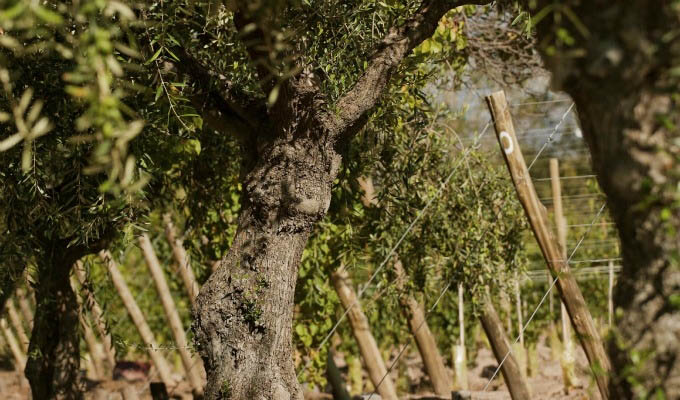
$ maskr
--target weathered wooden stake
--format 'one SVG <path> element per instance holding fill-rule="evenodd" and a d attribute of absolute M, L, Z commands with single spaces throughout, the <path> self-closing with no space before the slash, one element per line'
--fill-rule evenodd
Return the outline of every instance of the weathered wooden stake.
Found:
<path fill-rule="evenodd" d="M 458 283 L 458 311 L 459 333 L 459 341 L 454 356 L 454 364 L 456 383 L 458 388 L 464 390 L 468 390 L 467 363 L 465 340 L 464 304 L 464 296 L 462 283 Z"/>
<path fill-rule="evenodd" d="M 71 275 L 71 285 L 75 294 L 79 309 L 79 317 L 81 328 L 82 326 L 85 341 L 88 348 L 89 356 L 89 362 L 92 368 L 92 375 L 97 379 L 103 379 L 106 375 L 106 370 L 102 362 L 104 358 L 101 348 L 93 331 L 86 313 L 78 285 L 77 286 L 75 276 Z"/>
<path fill-rule="evenodd" d="M 109 331 L 106 329 L 106 325 L 103 314 L 103 311 L 87 284 L 86 274 L 82 264 L 79 260 L 74 268 L 77 279 L 80 285 L 81 291 L 84 295 L 84 304 L 90 311 L 95 328 L 102 341 L 102 349 L 107 365 L 107 371 L 112 371 L 115 367 L 115 348 L 113 345 L 113 341 Z"/>
<path fill-rule="evenodd" d="M 414 336 L 418 349 L 435 392 L 439 396 L 449 396 L 452 383 L 445 366 L 435 339 L 426 321 L 424 309 L 410 293 L 405 293 L 400 299 L 401 310 L 407 319 L 411 332 Z M 375 206 L 378 204 L 372 179 L 368 177 L 359 177 L 357 181 L 363 191 L 361 200 L 365 207 Z M 398 256 L 393 266 L 398 289 L 404 291 L 408 277 Z"/>
<path fill-rule="evenodd" d="M 16 338 L 7 324 L 6 320 L 3 318 L 0 319 L 0 330 L 1 330 L 5 340 L 6 341 L 15 360 L 15 371 L 24 371 L 26 364 L 26 356 L 21 349 L 20 345 L 18 343 Z"/>
<path fill-rule="evenodd" d="M 610 330 L 613 326 L 613 316 L 614 310 L 613 299 L 614 273 L 613 262 L 609 260 L 608 269 L 609 280 L 608 291 L 608 323 Z"/>
<path fill-rule="evenodd" d="M 551 158 L 549 164 L 553 202 L 555 223 L 557 234 L 557 239 L 563 259 L 567 260 L 567 222 L 564 216 L 563 211 L 561 192 L 561 186 L 559 170 L 559 161 L 555 158 Z M 561 301 L 561 314 L 562 340 L 563 344 L 561 362 L 565 392 L 568 393 L 571 387 L 577 385 L 577 378 L 575 374 L 575 357 L 570 324 L 568 314 L 563 303 Z"/>
<path fill-rule="evenodd" d="M 333 358 L 334 357 L 334 353 L 332 349 L 329 349 L 327 356 L 327 378 L 331 386 L 334 400 L 350 400 L 351 398 L 349 394 L 346 389 L 346 385 L 342 378 L 341 374 Z"/>
<path fill-rule="evenodd" d="M 549 226 L 547 212 L 539 201 L 516 137 L 508 105 L 504 92 L 500 91 L 486 97 L 488 105 L 494 120 L 497 137 L 508 168 L 512 177 L 518 195 L 548 267 L 553 276 L 558 276 L 557 287 L 562 300 L 566 307 L 581 344 L 584 349 L 596 380 L 603 400 L 609 400 L 609 392 L 608 385 L 611 368 L 610 362 L 602 344 L 600 337 L 582 294 L 562 254 Z"/>
<path fill-rule="evenodd" d="M 487 298 L 480 317 L 481 322 L 490 344 L 495 357 L 499 363 L 503 362 L 501 369 L 503 376 L 511 396 L 513 400 L 530 400 L 531 396 L 527 382 L 525 377 L 522 373 L 518 362 L 512 353 L 510 343 L 503 329 L 501 321 L 490 299 L 491 298 Z"/>
<path fill-rule="evenodd" d="M 26 324 L 29 332 L 32 330 L 33 324 L 33 313 L 29 302 L 26 296 L 25 292 L 23 288 L 18 288 L 16 292 L 16 296 L 19 306 L 19 308 Z"/>
<path fill-rule="evenodd" d="M 173 256 L 178 265 L 178 269 L 192 306 L 192 309 L 195 305 L 195 301 L 199 291 L 199 287 L 191 267 L 189 256 L 183 246 L 181 239 L 178 238 L 175 227 L 170 214 L 166 213 L 163 217 L 165 226 L 165 234 L 168 241 L 171 245 Z"/>
<path fill-rule="evenodd" d="M 107 251 L 101 251 L 99 254 L 106 264 L 113 283 L 121 299 L 145 345 L 162 381 L 168 386 L 173 386 L 175 383 L 171 376 L 171 372 L 170 367 L 167 361 L 158 350 L 159 347 L 155 340 L 154 336 L 142 312 L 136 302 L 116 264 L 111 254 Z"/>
<path fill-rule="evenodd" d="M 349 321 L 370 378 L 376 388 L 382 399 L 391 400 L 396 400 L 398 399 L 395 387 L 393 381 L 387 373 L 387 369 L 376 342 L 370 331 L 368 320 L 361 309 L 358 299 L 352 287 L 348 284 L 349 280 L 349 275 L 342 264 L 339 268 L 331 273 L 331 279 L 340 300 L 345 310 L 349 309 L 348 316 Z"/>
<path fill-rule="evenodd" d="M 179 354 L 193 391 L 195 397 L 202 397 L 203 393 L 203 384 L 199 374 L 200 363 L 191 356 L 188 349 L 188 344 L 183 326 L 159 261 L 147 235 L 143 234 L 139 239 L 141 249 L 153 279 L 172 332 Z"/>
<path fill-rule="evenodd" d="M 123 400 L 139 400 L 139 396 L 135 387 L 131 385 L 127 385 L 129 386 L 125 386 L 122 390 L 121 393 Z"/>
<path fill-rule="evenodd" d="M 167 390 L 166 384 L 163 382 L 150 382 L 150 389 L 151 395 L 153 400 L 170 400 Z"/>
<path fill-rule="evenodd" d="M 448 374 L 434 337 L 426 321 L 424 311 L 422 307 L 410 293 L 406 293 L 399 298 L 402 311 L 407 319 L 409 327 L 415 339 L 420 354 L 436 395 L 445 397 L 451 394 L 452 383 Z M 397 259 L 393 266 L 396 277 L 396 286 L 398 290 L 405 291 L 405 284 L 408 278 L 400 260 Z"/>
<path fill-rule="evenodd" d="M 522 304 L 520 283 L 518 274 L 516 272 L 515 277 L 515 286 L 516 306 L 517 318 L 519 337 L 519 342 L 523 349 L 524 348 L 523 315 Z"/>
<path fill-rule="evenodd" d="M 23 353 L 27 353 L 29 345 L 29 339 L 24 328 L 21 317 L 19 315 L 15 306 L 12 298 L 11 297 L 7 299 L 6 304 L 7 311 L 10 319 L 10 322 L 16 333 Z"/>

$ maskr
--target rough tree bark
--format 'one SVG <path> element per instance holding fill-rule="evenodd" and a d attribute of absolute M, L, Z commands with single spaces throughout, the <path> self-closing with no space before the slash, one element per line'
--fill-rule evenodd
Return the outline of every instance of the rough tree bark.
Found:
<path fill-rule="evenodd" d="M 678 144 L 680 120 L 678 98 L 677 62 L 680 55 L 680 37 L 676 28 L 680 25 L 680 10 L 675 1 L 637 1 L 620 2 L 600 0 L 583 2 L 565 1 L 554 13 L 568 7 L 573 19 L 563 18 L 561 24 L 571 32 L 576 41 L 569 51 L 543 52 L 547 66 L 553 73 L 553 85 L 568 92 L 575 101 L 598 181 L 606 194 L 610 210 L 619 232 L 622 248 L 623 266 L 615 289 L 616 325 L 608 349 L 615 372 L 610 384 L 611 398 L 638 398 L 664 391 L 666 398 L 677 398 L 680 394 L 680 312 L 676 301 L 680 288 L 678 252 L 680 248 L 677 233 L 680 229 L 680 210 L 677 206 L 680 151 Z M 539 38 L 549 43 L 558 27 L 553 18 L 545 18 L 537 27 Z M 553 6 L 553 2 L 539 1 L 539 7 Z"/>
<path fill-rule="evenodd" d="M 77 300 L 70 283 L 70 275 L 71 267 L 82 254 L 78 252 L 67 249 L 66 243 L 59 241 L 38 261 L 38 281 L 35 288 L 36 308 L 25 373 L 30 384 L 33 398 L 38 399 L 82 399 L 82 394 L 79 379 L 80 355 L 79 342 L 79 317 Z"/>
<path fill-rule="evenodd" d="M 265 32 L 277 24 L 276 16 L 262 20 L 250 12 L 253 6 L 244 1 L 233 1 L 235 23 L 238 29 L 248 28 L 242 36 L 247 51 L 259 74 L 263 91 L 268 94 L 276 87 L 278 91 L 277 101 L 271 107 L 234 94 L 227 88 L 216 88 L 207 84 L 218 79 L 212 71 L 185 51 L 178 50 L 181 60 L 177 69 L 191 77 L 194 84 L 204 92 L 194 99 L 207 124 L 220 131 L 234 134 L 241 139 L 246 157 L 242 174 L 243 194 L 237 232 L 230 250 L 201 290 L 194 310 L 196 339 L 208 373 L 207 399 L 301 400 L 303 395 L 295 377 L 291 344 L 293 297 L 300 258 L 312 228 L 326 214 L 331 198 L 331 185 L 338 172 L 341 161 L 340 150 L 367 121 L 367 113 L 375 106 L 395 70 L 412 49 L 433 34 L 441 17 L 450 9 L 466 3 L 449 0 L 424 0 L 418 9 L 402 25 L 391 28 L 367 61 L 365 70 L 351 89 L 336 102 L 332 110 L 328 107 L 317 83 L 307 73 L 276 83 L 263 61 L 270 57 L 262 45 Z"/>

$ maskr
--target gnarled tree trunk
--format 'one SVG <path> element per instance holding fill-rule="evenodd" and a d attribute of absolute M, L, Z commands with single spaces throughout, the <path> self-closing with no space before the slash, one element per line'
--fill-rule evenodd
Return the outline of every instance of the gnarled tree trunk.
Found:
<path fill-rule="evenodd" d="M 254 163 L 246 172 L 242 206 L 237 233 L 228 254 L 200 291 L 194 311 L 196 336 L 208 376 L 208 383 L 205 394 L 208 399 L 302 400 L 302 394 L 295 376 L 292 351 L 292 332 L 293 298 L 299 263 L 313 225 L 325 214 L 330 202 L 331 184 L 336 175 L 340 160 L 332 143 L 313 136 L 312 131 L 284 134 L 278 139 L 262 141 Z"/>
<path fill-rule="evenodd" d="M 666 398 L 677 398 L 680 394 L 680 309 L 674 301 L 680 291 L 679 252 L 680 209 L 677 205 L 680 179 L 680 106 L 678 102 L 679 80 L 672 72 L 680 56 L 680 37 L 677 32 L 680 21 L 680 10 L 674 1 L 641 1 L 614 2 L 601 0 L 584 2 L 575 0 L 562 3 L 582 25 L 574 26 L 571 19 L 563 19 L 563 26 L 570 30 L 576 41 L 568 52 L 554 52 L 543 57 L 554 74 L 554 85 L 568 92 L 576 103 L 586 140 L 591 152 L 595 172 L 604 191 L 621 239 L 623 264 L 615 292 L 616 328 L 609 344 L 609 352 L 614 371 L 610 386 L 611 398 L 643 398 L 663 391 Z M 536 27 L 541 38 L 551 38 L 557 28 L 552 18 L 547 18 Z M 576 54 L 572 48 L 583 54 L 580 58 L 559 57 L 565 54 Z M 553 2 L 541 1 L 538 6 L 553 6 Z"/>
<path fill-rule="evenodd" d="M 331 198 L 331 185 L 337 174 L 340 162 L 339 150 L 368 122 L 367 114 L 377 103 L 397 68 L 413 49 L 434 33 L 442 16 L 451 9 L 468 2 L 453 0 L 425 0 L 402 24 L 391 27 L 367 59 L 365 70 L 350 89 L 329 107 L 316 76 L 309 70 L 283 82 L 277 79 L 285 74 L 268 69 L 272 57 L 265 45 L 267 32 L 282 26 L 278 17 L 252 3 L 241 0 L 232 2 L 235 26 L 242 32 L 241 38 L 260 80 L 262 90 L 276 100 L 268 106 L 258 99 L 235 96 L 235 91 L 227 87 L 209 87 L 216 73 L 185 51 L 178 51 L 181 62 L 178 66 L 204 93 L 196 104 L 208 124 L 218 131 L 235 134 L 241 141 L 247 157 L 242 174 L 243 192 L 242 205 L 237 232 L 229 252 L 201 290 L 194 308 L 196 339 L 208 373 L 207 399 L 302 400 L 302 394 L 295 377 L 291 349 L 293 297 L 300 258 L 314 224 L 326 214 Z M 304 34 L 291 40 L 304 40 Z"/>
<path fill-rule="evenodd" d="M 80 352 L 79 347 L 79 321 L 78 304 L 70 283 L 70 270 L 76 259 L 73 255 L 66 254 L 66 247 L 55 246 L 53 251 L 49 252 L 38 264 L 39 274 L 35 292 L 36 300 L 36 309 L 29 349 L 29 355 L 25 370 L 25 374 L 30 383 L 33 399 L 82 399 L 82 394 L 79 385 Z M 65 253 L 59 254 L 59 250 Z"/>

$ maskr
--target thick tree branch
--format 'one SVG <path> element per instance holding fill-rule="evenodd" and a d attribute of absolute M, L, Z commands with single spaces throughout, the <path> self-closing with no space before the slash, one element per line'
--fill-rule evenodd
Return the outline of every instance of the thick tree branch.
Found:
<path fill-rule="evenodd" d="M 250 134 L 259 130 L 263 124 L 263 116 L 267 115 L 264 101 L 259 101 L 248 95 L 240 93 L 203 64 L 184 49 L 174 49 L 176 54 L 181 60 L 176 66 L 179 72 L 190 77 L 197 90 L 194 94 L 189 97 L 193 105 L 207 124 L 217 131 L 231 134 L 240 139 L 248 138 Z"/>
<path fill-rule="evenodd" d="M 352 89 L 339 99 L 335 107 L 338 113 L 325 122 L 330 123 L 329 130 L 342 135 L 349 129 L 355 131 L 356 123 L 371 109 L 375 106 L 387 85 L 392 75 L 399 65 L 415 47 L 433 35 L 441 18 L 450 10 L 459 6 L 471 4 L 487 4 L 489 0 L 424 0 L 416 12 L 403 25 L 391 28 L 379 44 L 368 62 L 367 68 L 357 81 Z"/>

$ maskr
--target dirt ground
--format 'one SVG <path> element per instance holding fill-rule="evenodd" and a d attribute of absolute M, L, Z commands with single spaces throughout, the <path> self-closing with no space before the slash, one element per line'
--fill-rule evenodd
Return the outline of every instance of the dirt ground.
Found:
<path fill-rule="evenodd" d="M 563 391 L 562 371 L 558 360 L 554 359 L 550 348 L 545 345 L 544 339 L 537 346 L 535 373 L 528 379 L 534 400 L 577 400 L 600 400 L 595 383 L 588 377 L 586 359 L 581 349 L 577 347 L 577 374 L 580 381 L 580 387 L 573 389 L 568 393 Z M 485 393 L 483 389 L 498 364 L 489 349 L 483 348 L 477 352 L 475 362 L 468 369 L 469 392 L 471 400 L 511 400 L 500 374 L 496 377 Z M 140 400 L 151 399 L 148 382 L 107 381 L 101 382 L 87 381 L 86 399 L 99 400 L 122 400 L 122 390 L 130 386 L 138 395 Z M 23 375 L 13 371 L 0 371 L 0 400 L 20 400 L 29 399 L 30 390 Z M 415 355 L 404 361 L 406 363 L 409 380 L 417 382 L 419 387 L 414 388 L 415 394 L 403 397 L 406 399 L 420 399 L 433 398 L 427 391 L 427 381 L 419 358 Z M 187 382 L 181 382 L 178 386 L 168 389 L 171 399 L 192 399 L 190 388 Z M 305 397 L 309 399 L 329 399 L 333 397 L 325 393 L 308 393 Z M 375 395 L 371 400 L 379 400 L 379 396 Z"/>

